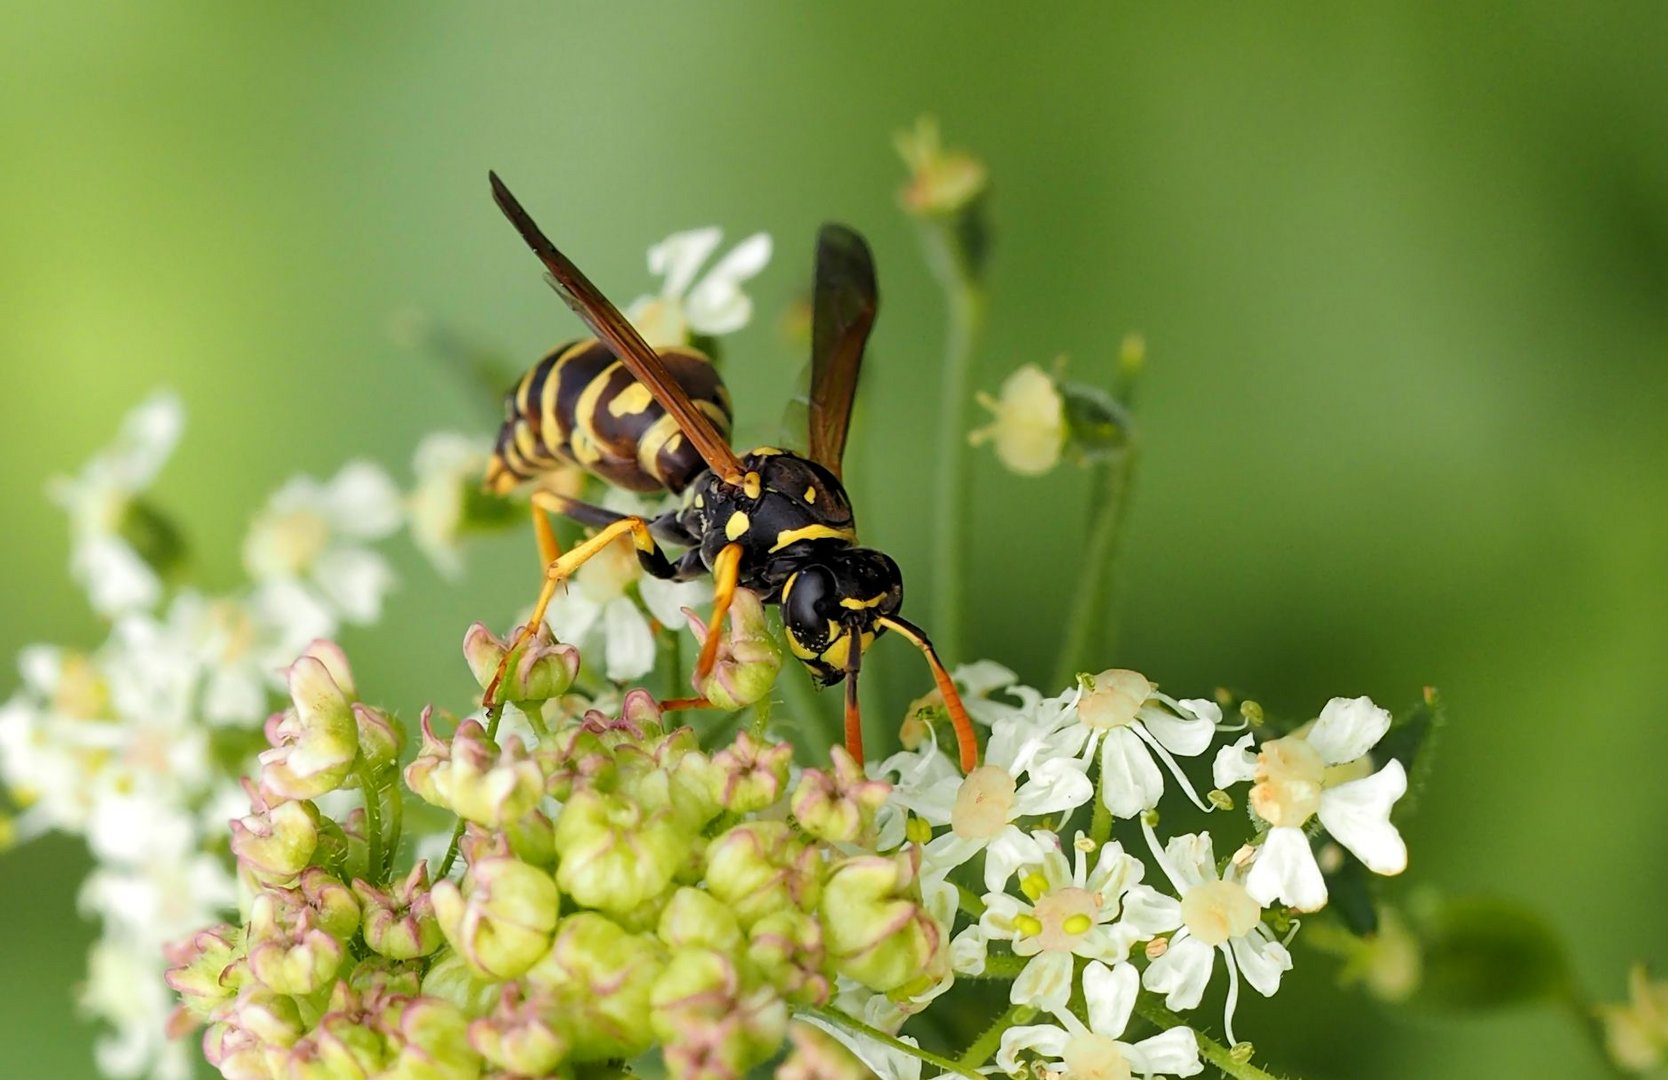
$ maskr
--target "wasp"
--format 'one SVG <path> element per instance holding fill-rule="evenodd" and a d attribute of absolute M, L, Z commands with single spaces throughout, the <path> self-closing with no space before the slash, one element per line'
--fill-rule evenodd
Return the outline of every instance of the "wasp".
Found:
<path fill-rule="evenodd" d="M 616 485 L 638 491 L 666 490 L 680 498 L 677 507 L 651 520 L 611 511 L 542 489 L 531 494 L 545 578 L 531 617 L 516 642 L 530 637 L 562 583 L 605 546 L 629 535 L 644 571 L 661 579 L 685 580 L 711 573 L 715 608 L 694 669 L 696 686 L 712 671 L 724 619 L 737 588 L 748 588 L 779 608 L 790 649 L 820 687 L 844 682 L 845 747 L 857 762 L 864 760 L 856 684 L 864 652 L 887 630 L 899 634 L 923 653 L 953 723 L 964 772 L 977 766 L 973 725 L 926 633 L 902 617 L 903 581 L 897 562 L 879 550 L 858 545 L 853 509 L 842 481 L 841 465 L 862 359 L 878 308 L 876 273 L 868 243 L 854 229 L 830 223 L 819 232 L 815 264 L 807 454 L 762 446 L 738 455 L 728 442 L 732 413 L 729 395 L 708 357 L 687 346 L 655 350 L 587 277 L 553 245 L 494 172 L 490 177 L 494 200 L 547 270 L 546 279 L 595 336 L 554 349 L 523 376 L 507 396 L 506 415 L 484 483 L 500 493 L 569 461 Z M 560 514 L 596 530 L 566 553 L 559 549 L 546 513 Z M 685 549 L 674 561 L 662 544 Z M 491 702 L 503 670 L 486 691 Z M 705 705 L 699 697 L 678 704 Z"/>

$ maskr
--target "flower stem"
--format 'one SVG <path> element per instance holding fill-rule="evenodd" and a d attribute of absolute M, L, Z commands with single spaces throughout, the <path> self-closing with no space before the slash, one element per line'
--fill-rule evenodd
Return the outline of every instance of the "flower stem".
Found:
<path fill-rule="evenodd" d="M 1108 804 L 1106 788 L 1107 780 L 1104 767 L 1097 764 L 1097 776 L 1096 791 L 1093 797 L 1091 822 L 1089 836 L 1097 848 L 1109 840 L 1113 831 L 1114 820 Z"/>
<path fill-rule="evenodd" d="M 433 879 L 437 881 L 446 877 L 454 864 L 458 854 L 462 836 L 465 830 L 465 821 L 460 817 L 455 823 L 447 851 Z M 497 702 L 487 710 L 486 739 L 491 742 L 495 739 L 504 708 L 504 702 Z"/>
<path fill-rule="evenodd" d="M 365 814 L 365 829 L 368 848 L 366 873 L 375 884 L 381 884 L 386 880 L 382 873 L 383 843 L 381 816 L 381 793 L 372 769 L 361 759 L 354 769 L 359 782 Z"/>
<path fill-rule="evenodd" d="M 818 1006 L 805 1006 L 800 1011 L 914 1057 L 939 1068 L 973 1080 L 985 1080 L 980 1074 L 950 1059 L 911 1045 L 868 1024 L 833 1008 Z"/>
<path fill-rule="evenodd" d="M 1133 444 L 1114 459 L 1095 466 L 1093 488 L 1098 495 L 1084 550 L 1083 575 L 1076 593 L 1053 685 L 1060 688 L 1069 685 L 1075 675 L 1094 663 L 1093 650 L 1098 645 L 1104 645 L 1105 628 L 1113 608 L 1113 572 L 1118 540 L 1126 516 L 1124 509 L 1137 454 Z"/>
<path fill-rule="evenodd" d="M 391 785 L 389 789 L 389 814 L 388 837 L 384 850 L 381 872 L 383 881 L 391 880 L 397 853 L 402 838 L 404 801 L 401 791 L 395 786 Z"/>
<path fill-rule="evenodd" d="M 969 456 L 967 412 L 970 370 L 977 339 L 984 320 L 985 296 L 967 259 L 959 247 L 954 220 L 933 220 L 922 224 L 922 246 L 927 262 L 944 291 L 948 306 L 946 339 L 941 378 L 939 433 L 937 450 L 939 474 L 935 489 L 935 576 L 932 632 L 942 655 L 953 660 L 962 658 L 962 613 L 966 575 L 965 564 L 969 538 L 967 465 Z"/>
<path fill-rule="evenodd" d="M 960 1058 L 958 1063 L 969 1070 L 977 1070 L 997 1052 L 1004 1033 L 1020 1021 L 1021 1012 L 1034 1013 L 1033 1007 L 1017 1004 L 1013 1004 L 988 1027 Z"/>
<path fill-rule="evenodd" d="M 1242 1062 L 1235 1059 L 1230 1049 L 1194 1028 L 1201 1058 L 1215 1066 L 1223 1075 L 1238 1080 L 1297 1080 L 1289 1074 L 1283 1076 L 1269 1072 L 1246 1061 Z M 1143 1018 L 1164 1030 L 1187 1025 L 1183 1018 L 1166 1008 L 1155 998 L 1143 991 L 1137 998 L 1135 1012 Z"/>
<path fill-rule="evenodd" d="M 986 905 L 980 896 L 966 886 L 956 883 L 958 906 L 961 911 L 976 921 L 981 918 L 986 909 Z"/>

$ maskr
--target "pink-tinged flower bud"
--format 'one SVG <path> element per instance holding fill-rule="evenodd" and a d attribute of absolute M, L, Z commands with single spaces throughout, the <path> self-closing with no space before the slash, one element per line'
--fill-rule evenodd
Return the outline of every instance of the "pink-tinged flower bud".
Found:
<path fill-rule="evenodd" d="M 669 1074 L 679 1080 L 738 1080 L 748 1069 L 768 1059 L 781 1046 L 787 1020 L 787 1006 L 769 985 L 747 989 L 733 958 L 713 950 L 695 949 L 676 951 L 650 996 L 655 1033 L 665 1043 L 664 1054 Z"/>
<path fill-rule="evenodd" d="M 558 915 L 559 895 L 556 884 L 546 872 L 508 857 L 495 857 L 471 864 L 462 889 L 446 879 L 436 883 L 431 892 L 434 911 L 447 942 L 481 975 L 504 981 L 524 973 L 547 952 Z"/>
<path fill-rule="evenodd" d="M 856 842 L 870 831 L 877 811 L 884 804 L 891 789 L 885 781 L 866 779 L 863 769 L 842 747 L 836 746 L 831 750 L 832 766 L 830 771 L 806 769 L 790 800 L 790 808 L 795 818 L 809 834 L 832 843 Z"/>
<path fill-rule="evenodd" d="M 875 1074 L 840 1042 L 823 1030 L 803 1021 L 793 1021 L 788 1028 L 787 1035 L 793 1047 L 789 1055 L 776 1069 L 775 1080 L 869 1080 Z"/>
<path fill-rule="evenodd" d="M 555 847 L 558 855 L 557 884 L 580 905 L 623 916 L 665 890 L 684 863 L 691 840 L 690 834 L 674 825 L 666 811 L 647 813 L 635 802 L 618 795 L 604 795 L 589 790 L 576 792 L 555 821 Z"/>
<path fill-rule="evenodd" d="M 420 719 L 420 747 L 417 757 L 405 768 L 404 777 L 407 787 L 425 801 L 444 808 L 443 796 L 435 778 L 437 772 L 449 766 L 451 758 L 450 740 L 439 738 L 433 728 L 433 707 L 424 707 Z"/>
<path fill-rule="evenodd" d="M 366 944 L 373 952 L 393 960 L 408 960 L 429 955 L 437 949 L 444 939 L 434 913 L 426 861 L 419 861 L 403 881 L 385 890 L 357 878 L 351 886 L 363 905 L 363 936 Z"/>
<path fill-rule="evenodd" d="M 480 1074 L 482 1059 L 469 1043 L 469 1019 L 450 1002 L 432 998 L 418 998 L 391 1008 L 385 1013 L 384 1023 L 393 1030 L 392 1042 L 399 1048 L 383 1076 L 393 1080 L 475 1080 Z"/>
<path fill-rule="evenodd" d="M 496 1067 L 520 1076 L 543 1076 L 553 1072 L 569 1053 L 569 1040 L 557 1027 L 555 1003 L 546 992 L 536 989 L 528 997 L 519 984 L 507 984 L 498 1005 L 491 1014 L 470 1024 L 469 1039 L 476 1052 Z"/>
<path fill-rule="evenodd" d="M 509 851 L 519 860 L 553 872 L 556 866 L 556 856 L 554 842 L 554 823 L 543 811 L 535 810 L 502 827 L 502 834 L 506 840 Z"/>
<path fill-rule="evenodd" d="M 612 788 L 615 769 L 614 755 L 597 730 L 583 724 L 566 728 L 555 735 L 551 746 L 535 753 L 541 769 L 546 777 L 546 790 L 555 799 L 566 802 L 575 790 L 590 788 Z"/>
<path fill-rule="evenodd" d="M 287 1080 L 357 1080 L 383 1076 L 390 1057 L 385 1037 L 357 1009 L 352 1013 L 331 1012 L 320 1018 L 314 1030 L 291 1047 L 284 1059 L 285 1071 L 278 1073 Z"/>
<path fill-rule="evenodd" d="M 426 996 L 435 997 L 451 1002 L 467 1015 L 478 1016 L 489 1012 L 498 998 L 503 984 L 496 980 L 479 976 L 457 951 L 443 950 L 437 955 L 422 978 L 422 991 Z"/>
<path fill-rule="evenodd" d="M 615 752 L 618 765 L 617 790 L 649 814 L 664 813 L 675 825 L 690 835 L 698 834 L 723 811 L 712 793 L 716 787 L 715 769 L 710 760 L 697 749 L 694 735 L 688 728 L 679 728 L 647 747 L 620 746 Z"/>
<path fill-rule="evenodd" d="M 244 954 L 242 929 L 225 923 L 199 932 L 186 940 L 168 947 L 166 953 L 170 966 L 165 976 L 166 983 L 180 995 L 184 1006 L 198 1020 L 207 1019 L 216 1008 L 236 995 L 246 973 L 241 963 Z"/>
<path fill-rule="evenodd" d="M 355 720 L 361 760 L 375 773 L 380 773 L 396 765 L 404 741 L 396 721 L 382 710 L 357 702 L 352 707 Z"/>
<path fill-rule="evenodd" d="M 348 777 L 358 753 L 358 732 L 350 700 L 334 680 L 324 662 L 305 654 L 289 667 L 288 680 L 293 706 L 267 725 L 267 736 L 273 747 L 260 755 L 260 787 L 280 799 L 311 799 L 340 787 Z"/>
<path fill-rule="evenodd" d="M 341 983 L 366 1000 L 382 1001 L 398 997 L 411 998 L 421 994 L 424 974 L 422 960 L 391 962 L 380 955 L 371 955 L 361 960 Z"/>
<path fill-rule="evenodd" d="M 746 589 L 737 589 L 730 608 L 727 632 L 720 636 L 716 661 L 706 679 L 696 684 L 695 688 L 719 709 L 734 710 L 750 706 L 764 697 L 774 685 L 783 662 L 782 651 L 770 629 L 763 604 L 755 593 Z M 696 637 L 705 640 L 707 625 L 687 607 L 684 612 Z"/>
<path fill-rule="evenodd" d="M 581 656 L 573 646 L 555 642 L 547 626 L 541 625 L 536 633 L 515 651 L 505 673 L 500 699 L 518 702 L 541 702 L 565 694 L 577 675 Z M 464 653 L 471 670 L 482 689 L 486 689 L 497 672 L 508 649 L 508 642 L 498 638 L 482 624 L 476 623 L 469 628 L 464 639 Z"/>
<path fill-rule="evenodd" d="M 251 986 L 242 993 L 224 1014 L 224 1019 L 238 1028 L 252 1035 L 261 1045 L 269 1047 L 290 1047 L 308 1030 L 294 997 L 276 993 L 258 986 Z"/>
<path fill-rule="evenodd" d="M 923 974 L 938 967 L 939 954 L 946 945 L 939 926 L 923 905 L 917 877 L 919 849 L 912 847 L 894 856 L 858 856 L 834 866 L 823 892 L 819 910 L 829 952 L 838 972 L 877 992 L 887 992 L 919 980 Z"/>
<path fill-rule="evenodd" d="M 248 936 L 248 963 L 252 976 L 272 991 L 282 994 L 307 995 L 324 986 L 333 979 L 345 955 L 344 944 L 317 925 L 315 913 L 309 910 L 285 911 L 279 897 L 270 892 L 257 895 L 252 903 Z"/>
<path fill-rule="evenodd" d="M 553 1003 L 553 1014 L 570 1043 L 570 1060 L 582 1062 L 635 1057 L 654 1043 L 650 1015 L 650 993 L 665 965 L 664 948 L 651 934 L 631 934 L 601 914 L 580 911 L 563 919 L 549 953 L 526 975 L 526 982 L 537 992 L 545 992 Z"/>
<path fill-rule="evenodd" d="M 227 1080 L 279 1080 L 269 1065 L 269 1049 L 250 1032 L 229 1023 L 213 1023 L 205 1029 L 202 1045 L 205 1060 Z"/>
<path fill-rule="evenodd" d="M 357 699 L 357 690 L 349 662 L 344 650 L 337 644 L 325 639 L 316 639 L 303 650 L 301 655 L 315 659 L 322 664 L 335 684 L 348 699 Z"/>
<path fill-rule="evenodd" d="M 315 925 L 337 939 L 345 941 L 360 927 L 360 906 L 351 888 L 320 867 L 312 867 L 302 873 L 298 885 L 301 902 L 314 916 Z"/>
<path fill-rule="evenodd" d="M 230 822 L 231 837 L 230 846 L 241 868 L 259 885 L 275 885 L 291 882 L 309 863 L 319 842 L 319 814 L 315 805 L 306 800 L 280 802 L 269 809 Z"/>
<path fill-rule="evenodd" d="M 716 769 L 714 798 L 726 809 L 734 813 L 748 813 L 763 809 L 775 803 L 786 787 L 793 750 L 788 743 L 765 744 L 743 729 L 730 746 L 714 755 L 712 762 Z"/>
<path fill-rule="evenodd" d="M 509 737 L 501 747 L 488 738 L 484 727 L 473 718 L 461 724 L 448 744 L 434 735 L 427 710 L 423 716 L 423 744 L 418 758 L 406 770 L 407 785 L 427 802 L 449 810 L 470 821 L 496 828 L 530 813 L 542 798 L 545 778 L 518 737 Z"/>
<path fill-rule="evenodd" d="M 822 929 L 816 917 L 794 909 L 783 909 L 766 916 L 754 924 L 749 932 L 746 957 L 789 1001 L 797 1005 L 826 1003 L 832 995 L 832 969 L 828 964 Z"/>
<path fill-rule="evenodd" d="M 731 909 L 743 927 L 749 927 L 768 914 L 781 909 L 810 910 L 816 907 L 825 871 L 818 851 L 797 837 L 784 821 L 753 821 L 737 825 L 708 843 L 705 872 L 707 890 Z"/>
<path fill-rule="evenodd" d="M 741 930 L 733 913 L 721 902 L 706 892 L 690 887 L 682 887 L 676 891 L 661 913 L 657 928 L 658 937 L 672 949 L 705 948 L 728 954 L 736 953 L 743 940 Z"/>

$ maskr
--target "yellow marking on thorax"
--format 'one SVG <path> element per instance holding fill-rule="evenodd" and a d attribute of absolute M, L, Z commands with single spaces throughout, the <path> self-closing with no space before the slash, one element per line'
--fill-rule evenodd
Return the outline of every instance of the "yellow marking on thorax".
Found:
<path fill-rule="evenodd" d="M 760 498 L 762 491 L 762 482 L 758 472 L 750 471 L 743 477 L 743 490 L 745 497 L 751 500 L 756 500 Z"/>
<path fill-rule="evenodd" d="M 750 520 L 747 514 L 741 511 L 736 511 L 730 516 L 725 525 L 725 536 L 732 541 L 737 540 L 747 532 L 750 527 Z"/>
<path fill-rule="evenodd" d="M 814 503 L 816 499 L 817 490 L 814 485 L 807 487 L 804 493 L 804 500 L 808 503 Z"/>
<path fill-rule="evenodd" d="M 772 553 L 777 552 L 794 543 L 804 540 L 829 539 L 843 539 L 854 544 L 856 540 L 855 530 L 836 528 L 817 523 L 797 529 L 785 530 L 778 534 L 776 543 L 768 550 Z"/>
<path fill-rule="evenodd" d="M 851 639 L 850 634 L 837 627 L 840 636 L 835 640 L 820 654 L 819 658 L 833 668 L 842 670 L 846 668 L 849 657 Z"/>
<path fill-rule="evenodd" d="M 850 597 L 841 597 L 840 602 L 842 607 L 852 610 L 862 610 L 878 606 L 885 598 L 885 593 L 866 600 L 861 600 Z"/>
<path fill-rule="evenodd" d="M 773 456 L 780 455 L 784 452 L 778 448 L 770 446 L 754 448 L 750 453 L 752 456 Z"/>
<path fill-rule="evenodd" d="M 654 403 L 653 395 L 647 386 L 639 382 L 633 382 L 607 403 L 607 410 L 611 416 L 618 417 L 642 413 Z"/>

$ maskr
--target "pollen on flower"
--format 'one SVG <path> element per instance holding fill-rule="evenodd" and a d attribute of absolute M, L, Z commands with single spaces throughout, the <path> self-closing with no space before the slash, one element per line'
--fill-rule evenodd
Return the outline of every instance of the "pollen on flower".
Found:
<path fill-rule="evenodd" d="M 1259 920 L 1261 908 L 1239 883 L 1225 880 L 1203 882 L 1189 889 L 1181 900 L 1181 915 L 1183 923 L 1190 933 L 1204 943 L 1213 947 L 1249 933 Z"/>
<path fill-rule="evenodd" d="M 1061 1057 L 1066 1066 L 1065 1073 L 1074 1080 L 1130 1080 L 1132 1073 L 1131 1066 L 1114 1039 L 1097 1033 L 1087 1032 L 1074 1035 L 1067 1041 L 1061 1053 Z"/>
<path fill-rule="evenodd" d="M 1078 702 L 1078 714 L 1083 723 L 1090 728 L 1104 730 L 1126 726 L 1134 722 L 1138 710 L 1152 695 L 1154 688 L 1151 682 L 1138 672 L 1125 669 L 1111 669 L 1095 675 L 1091 681 L 1092 689 L 1082 695 Z"/>
<path fill-rule="evenodd" d="M 1033 909 L 1036 919 L 1040 924 L 1040 929 L 1035 935 L 1042 950 L 1071 951 L 1079 938 L 1095 926 L 1100 908 L 1100 898 L 1085 888 L 1068 887 L 1054 890 L 1037 901 Z"/>
<path fill-rule="evenodd" d="M 1250 801 L 1255 812 L 1273 827 L 1301 827 L 1320 809 L 1326 766 L 1320 754 L 1308 741 L 1298 737 L 1288 737 L 1264 743 L 1259 754 L 1255 784 L 1250 794 Z"/>
<path fill-rule="evenodd" d="M 1012 818 L 1017 788 L 1017 781 L 1006 769 L 986 764 L 975 769 L 964 778 L 956 794 L 950 822 L 955 834 L 966 839 L 987 840 L 1000 832 Z"/>

